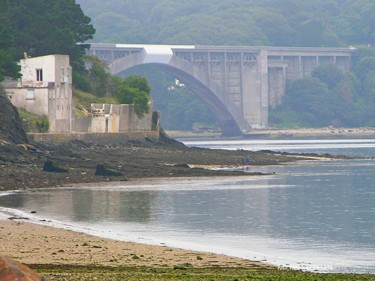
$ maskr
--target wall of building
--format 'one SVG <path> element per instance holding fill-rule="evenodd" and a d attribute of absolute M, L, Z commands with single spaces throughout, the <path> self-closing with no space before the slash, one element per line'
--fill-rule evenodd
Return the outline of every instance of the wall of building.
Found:
<path fill-rule="evenodd" d="M 20 60 L 21 71 L 22 77 L 18 80 L 16 84 L 11 87 L 6 87 L 7 94 L 12 102 L 16 107 L 24 109 L 35 114 L 48 117 L 50 124 L 49 132 L 53 133 L 62 132 L 71 132 L 71 126 L 72 82 L 72 71 L 69 60 L 69 56 L 65 55 L 50 55 L 38 57 L 28 58 Z"/>
<path fill-rule="evenodd" d="M 48 95 L 49 89 L 44 87 L 36 88 L 20 88 L 7 88 L 6 91 L 7 95 L 15 107 L 20 108 L 37 115 L 44 116 L 48 116 Z"/>
<path fill-rule="evenodd" d="M 53 74 L 54 83 L 55 83 L 54 91 L 50 91 L 48 101 L 49 99 L 49 113 L 48 117 L 50 121 L 50 133 L 71 132 L 72 104 L 72 70 L 70 66 L 69 60 L 69 56 L 57 55 L 54 56 L 55 62 L 53 65 L 55 67 L 50 71 L 54 73 Z"/>

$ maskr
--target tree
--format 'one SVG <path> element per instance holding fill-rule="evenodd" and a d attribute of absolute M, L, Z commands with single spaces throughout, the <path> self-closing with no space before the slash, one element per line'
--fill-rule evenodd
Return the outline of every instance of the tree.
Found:
<path fill-rule="evenodd" d="M 316 0 L 312 1 L 290 0 L 213 0 L 207 1 L 197 0 L 193 1 L 161 0 L 157 1 L 147 0 L 106 1 L 96 0 L 77 0 L 90 15 L 98 29 L 96 40 L 108 42 L 149 43 L 204 44 L 237 44 L 241 45 L 252 44 L 261 44 L 291 46 L 347 46 L 351 44 L 374 44 L 375 40 L 374 26 L 375 22 L 375 4 L 373 0 Z M 228 29 L 234 33 L 222 32 Z"/>
<path fill-rule="evenodd" d="M 86 83 L 89 85 L 85 85 L 85 90 L 90 92 L 96 96 L 99 97 L 109 96 L 112 95 L 113 85 L 114 82 L 112 76 L 109 72 L 107 64 L 100 59 L 94 56 L 89 55 L 85 55 L 84 60 L 86 68 L 86 71 L 81 73 L 81 77 L 80 83 Z"/>
<path fill-rule="evenodd" d="M 344 5 L 343 17 L 349 22 L 351 28 L 351 32 L 349 38 L 345 38 L 353 44 L 361 44 L 375 46 L 375 31 L 374 33 L 375 25 L 375 2 L 372 0 L 357 0 L 355 1 L 348 1 L 348 5 Z"/>
<path fill-rule="evenodd" d="M 375 56 L 367 56 L 360 59 L 358 64 L 356 68 L 355 69 L 357 76 L 363 84 L 367 79 L 369 74 L 371 74 L 375 68 Z"/>
<path fill-rule="evenodd" d="M 94 27 L 90 23 L 91 19 L 83 14 L 79 4 L 75 4 L 75 0 L 12 0 L 10 3 L 10 23 L 14 30 L 15 45 L 17 49 L 20 58 L 25 52 L 30 56 L 38 56 L 52 54 L 65 54 L 70 56 L 72 65 L 75 70 L 83 67 L 81 59 L 89 45 L 82 44 L 86 41 L 93 38 L 95 31 Z"/>
<path fill-rule="evenodd" d="M 312 76 L 318 79 L 323 82 L 331 89 L 335 88 L 344 78 L 345 77 L 342 71 L 339 69 L 334 65 L 329 65 L 325 66 L 321 66 L 317 68 L 312 72 Z"/>
<path fill-rule="evenodd" d="M 20 76 L 19 72 L 20 68 L 17 64 L 15 59 L 14 52 L 15 51 L 7 49 L 9 50 L 0 49 L 0 82 L 4 80 L 5 77 L 11 77 L 15 78 L 20 77 Z"/>
<path fill-rule="evenodd" d="M 299 114 L 303 123 L 313 126 L 323 126 L 330 125 L 331 120 L 334 118 L 334 112 L 332 109 L 332 96 L 329 91 L 327 85 L 316 78 L 309 77 L 307 78 L 301 79 L 294 82 L 288 87 L 288 94 L 283 103 L 285 103 L 287 108 Z"/>
<path fill-rule="evenodd" d="M 134 109 L 138 117 L 141 118 L 145 115 L 144 114 L 149 112 L 150 108 L 149 109 L 150 93 L 151 89 L 146 78 L 137 75 L 133 75 L 127 77 L 121 81 L 119 86 L 117 90 L 117 96 L 120 102 L 124 104 L 134 104 Z"/>
<path fill-rule="evenodd" d="M 13 77 L 15 78 L 20 76 L 19 72 L 20 68 L 17 64 L 17 61 L 15 56 L 14 43 L 14 38 L 9 19 L 9 4 L 8 0 L 0 0 L 0 8 L 1 6 L 0 13 L 0 83 L 6 77 Z"/>

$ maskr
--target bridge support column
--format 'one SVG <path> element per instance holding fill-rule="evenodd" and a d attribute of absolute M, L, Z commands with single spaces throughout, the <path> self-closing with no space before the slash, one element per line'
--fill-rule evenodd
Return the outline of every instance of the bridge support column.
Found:
<path fill-rule="evenodd" d="M 248 130 L 252 128 L 261 128 L 267 126 L 268 120 L 268 68 L 267 51 L 260 51 L 257 59 L 257 63 L 243 67 L 242 92 L 242 104 L 243 116 L 245 125 L 240 127 L 244 130 Z"/>
<path fill-rule="evenodd" d="M 269 107 L 274 109 L 282 103 L 282 100 L 285 93 L 286 87 L 286 71 L 285 67 L 281 66 L 276 66 L 270 67 L 269 65 L 268 72 L 268 76 L 269 84 L 268 82 L 269 92 Z"/>

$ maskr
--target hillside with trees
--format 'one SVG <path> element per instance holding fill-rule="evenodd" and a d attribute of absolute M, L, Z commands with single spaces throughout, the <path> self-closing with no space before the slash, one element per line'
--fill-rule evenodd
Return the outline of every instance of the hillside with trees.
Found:
<path fill-rule="evenodd" d="M 374 70 L 375 52 L 375 2 L 371 0 L 313 0 L 309 1 L 293 0 L 204 0 L 196 1 L 158 0 L 113 0 L 109 1 L 91 0 L 0 0 L 0 80 L 7 76 L 17 78 L 19 69 L 16 62 L 25 55 L 34 56 L 54 53 L 69 54 L 73 68 L 74 86 L 78 89 L 93 93 L 99 98 L 106 97 L 118 99 L 120 89 L 130 88 L 120 86 L 125 82 L 107 77 L 105 66 L 89 69 L 84 54 L 90 40 L 96 42 L 172 44 L 245 45 L 330 47 L 358 47 L 353 60 L 352 73 L 341 73 L 333 68 L 317 69 L 312 76 L 287 85 L 287 92 L 283 104 L 269 113 L 271 126 L 373 126 L 375 122 L 375 74 Z M 155 108 L 161 110 L 163 123 L 167 129 L 191 128 L 197 124 L 214 126 L 215 120 L 196 95 L 187 88 L 175 86 L 175 78 L 150 67 L 130 70 L 127 75 L 146 76 L 150 84 Z M 138 92 L 139 96 L 131 101 L 145 101 L 145 94 Z M 198 112 L 190 109 L 197 108 Z"/>
<path fill-rule="evenodd" d="M 296 81 L 287 86 L 287 93 L 282 105 L 270 111 L 270 125 L 276 127 L 375 126 L 375 76 L 373 64 L 375 57 L 373 49 L 375 42 L 375 2 L 371 0 L 314 0 L 310 1 L 292 0 L 236 0 L 226 1 L 212 0 L 188 1 L 166 0 L 155 1 L 149 0 L 114 0 L 105 2 L 98 0 L 78 0 L 83 10 L 91 17 L 97 31 L 93 41 L 98 42 L 123 43 L 215 45 L 249 45 L 313 47 L 345 47 L 354 46 L 360 49 L 354 55 L 352 73 L 342 73 L 333 67 L 317 69 L 311 77 Z M 168 129 L 190 128 L 196 124 L 208 124 L 214 126 L 215 121 L 207 109 L 199 107 L 202 103 L 189 89 L 175 87 L 170 90 L 174 83 L 174 78 L 159 72 L 155 69 L 151 70 L 140 67 L 127 73 L 146 75 L 152 87 L 152 95 L 156 109 L 161 110 L 163 123 Z M 199 112 L 190 112 L 192 103 L 199 108 Z"/>
<path fill-rule="evenodd" d="M 374 25 L 375 21 L 375 2 L 371 0 L 313 0 L 309 1 L 293 0 L 198 0 L 189 1 L 169 0 L 113 0 L 109 1 L 91 0 L 78 0 L 83 10 L 90 16 L 97 31 L 94 40 L 98 42 L 173 44 L 241 45 L 298 46 L 333 46 L 366 45 L 375 43 Z"/>

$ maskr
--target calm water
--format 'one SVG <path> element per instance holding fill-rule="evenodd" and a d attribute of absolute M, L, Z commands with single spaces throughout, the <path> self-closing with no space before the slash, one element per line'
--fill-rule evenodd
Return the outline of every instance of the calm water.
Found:
<path fill-rule="evenodd" d="M 143 180 L 131 181 L 118 186 L 47 189 L 32 192 L 28 191 L 0 195 L 0 210 L 7 215 L 13 214 L 26 216 L 34 220 L 50 220 L 49 224 L 78 230 L 105 237 L 154 244 L 163 244 L 176 247 L 220 253 L 257 260 L 264 260 L 279 265 L 308 270 L 326 272 L 375 272 L 375 159 L 330 161 L 305 161 L 290 165 L 261 167 L 252 167 L 250 171 L 275 172 L 273 176 Z M 364 141 L 346 143 L 340 149 L 341 141 L 337 141 L 335 148 L 339 154 L 346 154 L 375 156 L 375 142 L 368 140 L 364 148 Z M 316 152 L 327 149 L 307 141 L 300 146 L 307 146 Z M 223 146 L 235 150 L 237 143 L 215 143 L 211 147 Z M 265 143 L 257 143 L 264 149 L 271 148 Z M 283 151 L 284 143 L 279 143 L 278 150 Z M 251 142 L 245 145 L 252 148 L 255 143 Z M 302 147 L 298 152 L 305 152 Z M 37 210 L 36 214 L 29 213 Z"/>
<path fill-rule="evenodd" d="M 196 146 L 206 148 L 235 150 L 240 149 L 254 151 L 267 150 L 297 153 L 312 153 L 323 154 L 328 153 L 332 155 L 338 155 L 342 154 L 352 156 L 371 157 L 375 157 L 375 139 L 342 139 L 338 140 L 262 140 L 264 141 L 256 140 L 239 140 L 217 141 L 213 140 L 207 141 L 185 141 L 184 143 L 189 146 Z"/>

